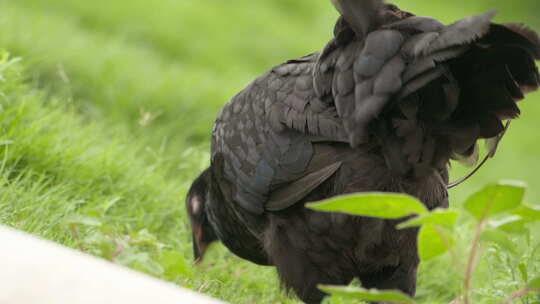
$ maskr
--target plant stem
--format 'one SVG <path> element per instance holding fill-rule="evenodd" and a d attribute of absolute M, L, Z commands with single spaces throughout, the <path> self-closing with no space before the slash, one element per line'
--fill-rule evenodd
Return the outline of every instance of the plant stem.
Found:
<path fill-rule="evenodd" d="M 76 241 L 79 248 L 82 252 L 85 252 L 85 249 L 82 243 L 77 225 L 73 224 L 71 226 L 71 232 L 73 237 Z"/>
<path fill-rule="evenodd" d="M 454 246 L 452 244 L 450 240 L 451 239 L 447 237 L 442 228 L 438 226 L 434 226 L 435 229 L 441 239 L 443 240 L 449 251 L 454 264 L 459 266 L 460 270 L 463 266 L 460 259 L 459 258 Z"/>
<path fill-rule="evenodd" d="M 497 304 L 508 304 L 515 300 L 520 298 L 526 295 L 527 294 L 535 291 L 534 289 L 526 288 L 525 288 L 518 291 L 506 299 L 502 301 L 499 303 Z"/>
<path fill-rule="evenodd" d="M 470 304 L 470 291 L 472 276 L 476 267 L 477 263 L 478 253 L 480 245 L 480 238 L 482 233 L 485 228 L 490 210 L 494 202 L 494 198 L 493 196 L 488 200 L 488 204 L 484 210 L 480 218 L 476 227 L 475 237 L 474 237 L 472 246 L 470 251 L 469 256 L 466 273 L 464 280 L 464 287 L 463 304 Z"/>
<path fill-rule="evenodd" d="M 464 280 L 464 295 L 463 299 L 464 304 L 470 304 L 470 293 L 471 281 L 476 265 L 480 242 L 480 238 L 481 234 L 484 229 L 485 225 L 485 221 L 483 217 L 478 224 L 476 228 L 475 237 L 474 236 L 472 247 L 469 256 L 466 273 Z"/>

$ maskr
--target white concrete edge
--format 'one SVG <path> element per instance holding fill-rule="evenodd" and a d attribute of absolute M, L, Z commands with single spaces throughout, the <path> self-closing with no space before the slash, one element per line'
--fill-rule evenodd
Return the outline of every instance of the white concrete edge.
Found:
<path fill-rule="evenodd" d="M 127 268 L 94 257 L 12 229 L 0 226 L 0 243 L 2 247 L 0 251 L 0 304 L 119 304 L 123 303 L 136 304 L 150 303 L 163 304 L 182 303 L 212 304 L 225 303 L 200 294 L 131 270 Z"/>

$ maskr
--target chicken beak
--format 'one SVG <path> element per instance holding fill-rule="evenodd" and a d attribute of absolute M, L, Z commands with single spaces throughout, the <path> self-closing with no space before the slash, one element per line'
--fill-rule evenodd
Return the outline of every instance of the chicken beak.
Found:
<path fill-rule="evenodd" d="M 193 241 L 193 246 L 194 260 L 197 265 L 200 265 L 203 259 L 208 247 L 208 245 L 203 239 L 203 233 L 201 227 L 193 227 L 193 231 L 192 235 Z"/>

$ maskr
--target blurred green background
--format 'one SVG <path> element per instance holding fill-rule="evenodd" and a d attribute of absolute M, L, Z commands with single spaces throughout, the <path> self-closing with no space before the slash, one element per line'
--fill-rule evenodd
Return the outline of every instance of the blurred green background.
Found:
<path fill-rule="evenodd" d="M 0 0 L 0 47 L 21 58 L 20 68 L 0 84 L 1 104 L 0 156 L 4 154 L 0 169 L 4 191 L 0 196 L 0 222 L 10 225 L 236 303 L 282 303 L 290 301 L 280 294 L 272 270 L 253 266 L 237 259 L 218 246 L 201 269 L 191 266 L 190 237 L 184 213 L 183 198 L 191 180 L 208 164 L 209 137 L 216 114 L 229 99 L 256 77 L 277 64 L 321 49 L 330 38 L 337 15 L 329 1 L 299 0 L 250 1 L 246 0 Z M 540 205 L 540 134 L 537 121 L 540 116 L 540 94 L 532 94 L 521 104 L 522 117 L 512 125 L 496 157 L 469 181 L 452 191 L 451 203 L 458 208 L 463 198 L 484 184 L 502 179 L 524 180 L 530 185 L 527 201 Z M 432 16 L 446 23 L 497 8 L 497 22 L 521 21 L 540 31 L 540 0 L 505 1 L 501 0 L 452 1 L 400 0 L 394 3 L 415 14 Z M 449 275 L 444 268 L 423 267 L 419 294 L 426 301 L 442 296 L 450 299 L 457 289 L 447 287 L 460 276 L 457 272 Z M 479 281 L 486 294 L 497 297 L 491 278 L 486 270 Z M 457 178 L 469 170 L 456 164 L 452 175 Z"/>
<path fill-rule="evenodd" d="M 152 146 L 159 146 L 174 154 L 208 141 L 213 121 L 220 107 L 254 78 L 278 63 L 318 50 L 328 41 L 337 15 L 328 1 L 277 0 L 260 3 L 252 1 L 182 0 L 132 1 L 114 0 L 0 0 L 0 45 L 15 55 L 23 58 L 38 86 L 52 88 L 53 94 L 64 94 L 73 100 L 85 117 L 118 127 L 127 128 L 137 136 L 150 137 Z M 530 197 L 534 200 L 540 195 L 537 191 L 540 180 L 535 178 L 538 149 L 534 135 L 534 118 L 540 107 L 534 101 L 536 95 L 529 98 L 522 108 L 524 113 L 520 121 L 513 125 L 496 160 L 484 168 L 473 181 L 462 187 L 470 190 L 472 185 L 503 177 L 527 180 L 531 186 Z M 517 2 L 497 0 L 467 1 L 452 1 L 403 0 L 394 2 L 404 9 L 420 15 L 429 15 L 448 23 L 466 15 L 477 14 L 496 8 L 499 14 L 496 20 L 500 22 L 521 21 L 540 29 L 540 1 L 524 0 Z"/>

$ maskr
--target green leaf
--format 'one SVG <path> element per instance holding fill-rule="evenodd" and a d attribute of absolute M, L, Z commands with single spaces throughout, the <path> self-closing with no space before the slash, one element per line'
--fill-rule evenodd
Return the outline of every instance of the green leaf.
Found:
<path fill-rule="evenodd" d="M 422 261 L 428 261 L 433 259 L 447 252 L 454 246 L 455 242 L 454 238 L 447 232 L 441 227 L 438 227 L 432 224 L 425 224 L 420 230 L 418 238 L 419 254 Z"/>
<path fill-rule="evenodd" d="M 527 267 L 525 264 L 526 263 L 520 263 L 518 266 L 518 268 L 520 271 L 521 276 L 524 281 L 527 282 L 529 281 L 529 279 Z"/>
<path fill-rule="evenodd" d="M 151 259 L 149 259 L 139 265 L 135 264 L 135 268 L 142 270 L 154 275 L 159 276 L 163 275 L 164 271 L 163 267 L 158 263 Z"/>
<path fill-rule="evenodd" d="M 502 232 L 497 230 L 490 229 L 485 231 L 481 235 L 481 241 L 490 243 L 495 244 L 505 251 L 514 255 L 517 255 L 518 253 L 516 249 L 516 244 Z"/>
<path fill-rule="evenodd" d="M 369 301 L 384 301 L 390 303 L 408 304 L 412 304 L 416 303 L 413 299 L 399 291 L 381 291 L 373 289 L 368 290 L 361 288 L 355 287 L 339 286 L 319 285 L 319 289 L 320 289 L 330 294 L 344 297 L 353 298 L 360 300 Z"/>
<path fill-rule="evenodd" d="M 98 227 L 102 225 L 101 221 L 97 218 L 88 216 L 78 215 L 73 215 L 64 219 L 64 222 L 69 225 L 81 225 Z"/>
<path fill-rule="evenodd" d="M 540 277 L 537 277 L 533 279 L 527 284 L 527 288 L 528 288 L 540 291 Z"/>
<path fill-rule="evenodd" d="M 414 214 L 424 214 L 428 212 L 425 206 L 417 199 L 409 195 L 393 193 L 383 193 L 374 192 L 370 193 L 365 193 L 340 196 L 320 202 L 308 204 L 307 207 L 315 210 L 327 212 L 341 212 L 356 215 L 380 218 L 389 219 L 393 219 L 405 217 Z"/>
<path fill-rule="evenodd" d="M 530 222 L 540 221 L 540 207 L 538 206 L 532 206 L 524 205 L 512 211 L 512 214 L 520 216 L 523 220 Z"/>
<path fill-rule="evenodd" d="M 513 216 L 509 216 L 496 220 L 490 221 L 489 224 L 492 228 L 507 232 L 509 233 L 522 234 L 526 233 L 527 230 L 526 223 L 521 217 L 516 215 L 511 215 Z"/>
<path fill-rule="evenodd" d="M 426 214 L 418 216 L 402 223 L 397 226 L 398 229 L 402 229 L 406 228 L 417 227 L 427 224 L 431 224 L 438 225 L 444 227 L 450 228 L 454 228 L 457 222 L 458 216 L 459 218 L 459 213 L 456 211 L 441 209 L 438 209 Z"/>
<path fill-rule="evenodd" d="M 139 253 L 135 252 L 132 249 L 124 251 L 116 260 L 120 264 L 128 266 L 144 272 L 159 276 L 163 274 L 164 270 L 162 266 L 151 258 L 149 254 L 145 252 Z"/>
<path fill-rule="evenodd" d="M 175 280 L 179 277 L 184 277 L 191 278 L 193 274 L 191 270 L 186 262 L 186 259 L 184 255 L 178 252 L 170 251 L 163 251 L 159 262 L 165 270 L 165 277 L 170 280 Z"/>
<path fill-rule="evenodd" d="M 121 197 L 115 197 L 115 198 L 108 200 L 105 201 L 99 206 L 101 210 L 102 215 L 106 214 L 112 207 L 122 199 Z"/>
<path fill-rule="evenodd" d="M 491 185 L 488 186 L 471 196 L 465 203 L 465 209 L 471 214 L 478 219 L 488 218 L 493 215 L 503 213 L 519 207 L 522 202 L 525 192 L 526 187 L 524 183 L 515 181 L 505 181 L 497 184 Z"/>
<path fill-rule="evenodd" d="M 159 242 L 156 236 L 148 231 L 147 229 L 142 229 L 142 230 L 135 232 L 137 233 L 132 233 L 129 240 L 129 244 L 132 246 L 143 246 L 154 247 L 158 249 L 162 249 L 165 245 Z"/>

